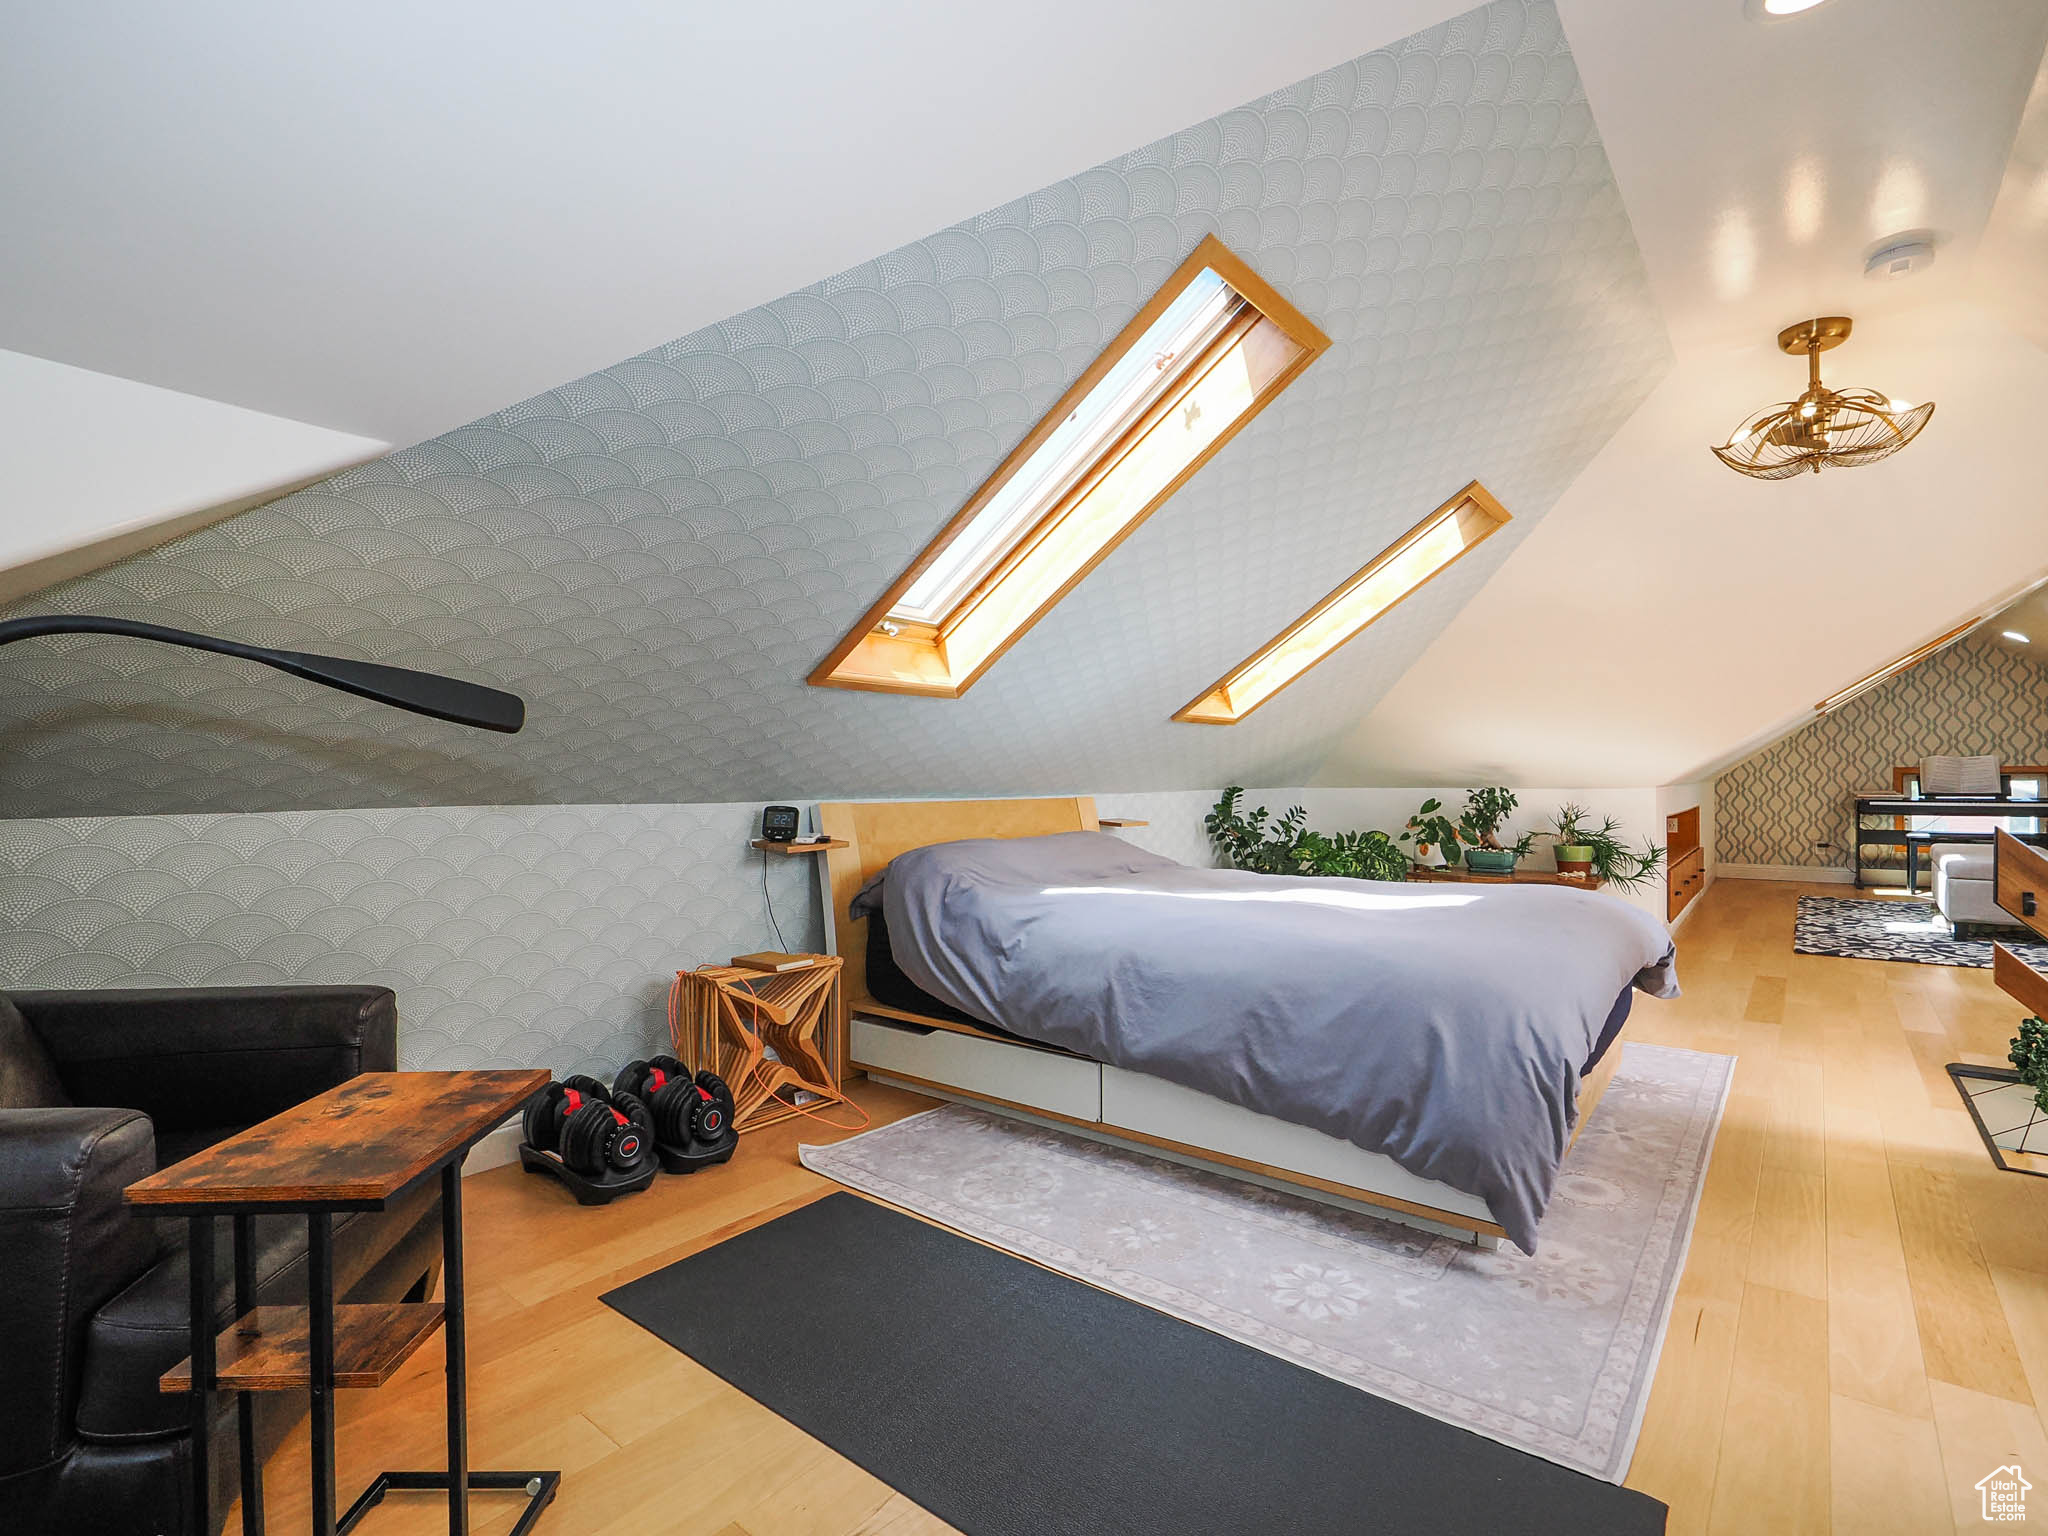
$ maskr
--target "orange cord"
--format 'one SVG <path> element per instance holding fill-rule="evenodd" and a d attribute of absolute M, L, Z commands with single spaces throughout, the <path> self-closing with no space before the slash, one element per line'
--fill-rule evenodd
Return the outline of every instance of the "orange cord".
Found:
<path fill-rule="evenodd" d="M 829 1095 L 819 1093 L 818 1097 L 834 1104 L 843 1104 L 860 1116 L 859 1123 L 851 1125 L 829 1119 L 813 1106 L 798 1104 L 790 1100 L 783 1099 L 777 1094 L 770 1096 L 774 1101 L 798 1113 L 818 1120 L 821 1124 L 833 1129 L 856 1132 L 867 1128 L 871 1123 L 871 1118 L 865 1110 L 842 1092 L 835 1090 Z M 816 1092 L 813 1088 L 796 1091 Z"/>

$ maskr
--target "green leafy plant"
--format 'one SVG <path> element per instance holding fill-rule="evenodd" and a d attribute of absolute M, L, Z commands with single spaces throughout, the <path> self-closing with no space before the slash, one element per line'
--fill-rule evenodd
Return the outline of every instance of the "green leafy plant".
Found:
<path fill-rule="evenodd" d="M 1460 815 L 1454 822 L 1436 797 L 1429 798 L 1408 820 L 1399 841 L 1413 845 L 1418 863 L 1434 847 L 1442 851 L 1446 864 L 1458 863 L 1461 846 L 1511 851 L 1519 857 L 1527 854 L 1533 845 L 1534 833 L 1525 833 L 1513 845 L 1502 845 L 1497 834 L 1519 802 L 1512 791 L 1501 786 L 1470 790 Z"/>
<path fill-rule="evenodd" d="M 1635 889 L 1649 882 L 1662 867 L 1666 849 L 1647 840 L 1640 853 L 1630 847 L 1620 838 L 1621 824 L 1611 816 L 1603 818 L 1598 826 L 1593 825 L 1590 812 L 1582 805 L 1568 802 L 1558 810 L 1552 824 L 1552 835 L 1560 846 L 1586 847 L 1592 849 L 1593 873 L 1600 882 L 1623 889 Z"/>
<path fill-rule="evenodd" d="M 1476 789 L 1469 792 L 1459 824 L 1460 835 L 1472 846 L 1501 850 L 1504 846 L 1498 839 L 1498 833 L 1518 805 L 1518 798 L 1510 789 L 1495 786 Z M 1518 857 L 1527 854 L 1533 845 L 1534 833 L 1525 833 L 1514 845 L 1507 845 Z"/>
<path fill-rule="evenodd" d="M 1271 874 L 1327 876 L 1396 881 L 1405 880 L 1410 860 L 1385 832 L 1374 830 L 1345 832 L 1330 836 L 1306 830 L 1306 812 L 1297 804 L 1275 821 L 1263 806 L 1248 811 L 1241 809 L 1243 786 L 1228 786 L 1203 822 L 1211 843 L 1233 868 Z"/>
<path fill-rule="evenodd" d="M 1456 863 L 1461 837 L 1457 824 L 1443 810 L 1441 801 L 1433 797 L 1424 801 L 1417 812 L 1411 815 L 1399 837 L 1400 842 L 1413 845 L 1416 862 L 1426 858 L 1432 848 L 1440 849 L 1447 863 Z"/>
<path fill-rule="evenodd" d="M 2019 1025 L 2019 1034 L 2010 1041 L 2009 1059 L 2024 1083 L 2035 1089 L 2035 1104 L 2044 1113 L 2048 1113 L 2048 1023 L 2038 1016 L 2025 1018 Z"/>

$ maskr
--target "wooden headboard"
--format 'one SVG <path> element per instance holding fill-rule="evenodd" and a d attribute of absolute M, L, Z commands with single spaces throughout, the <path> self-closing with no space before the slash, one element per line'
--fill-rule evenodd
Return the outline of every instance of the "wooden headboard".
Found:
<path fill-rule="evenodd" d="M 849 1010 L 863 1007 L 897 1016 L 901 1011 L 878 1004 L 868 993 L 865 974 L 866 920 L 852 920 L 847 909 L 860 888 L 899 854 L 928 845 L 971 838 L 1020 837 L 1099 829 L 1093 796 L 1000 800 L 822 803 L 817 807 L 821 831 L 849 846 L 826 852 L 837 951 L 844 960 L 845 1001 Z"/>

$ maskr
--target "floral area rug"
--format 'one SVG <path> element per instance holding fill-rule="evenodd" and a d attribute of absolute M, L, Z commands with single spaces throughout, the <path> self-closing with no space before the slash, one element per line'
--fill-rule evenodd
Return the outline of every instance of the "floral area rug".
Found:
<path fill-rule="evenodd" d="M 1802 896 L 1798 898 L 1794 943 L 1796 953 L 1966 967 L 1987 968 L 1993 964 L 1993 940 L 1981 938 L 1954 939 L 1949 923 L 1930 902 Z M 2048 945 L 2033 939 L 2024 928 L 2014 927 L 1998 939 L 2036 967 L 2048 966 Z"/>
<path fill-rule="evenodd" d="M 1043 1264 L 1397 1402 L 1578 1470 L 1619 1483 L 1634 1448 L 1735 1058 L 1629 1043 L 1611 1084 L 1566 1161 L 1532 1257 L 1505 1242 L 1495 1251 L 977 1109 L 952 1104 L 801 1155 L 807 1166 L 846 1185 Z"/>

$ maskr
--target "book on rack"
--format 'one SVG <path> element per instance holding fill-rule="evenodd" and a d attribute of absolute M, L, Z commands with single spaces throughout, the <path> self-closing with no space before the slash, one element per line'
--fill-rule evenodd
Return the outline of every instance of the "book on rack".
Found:
<path fill-rule="evenodd" d="M 736 967 L 758 971 L 776 973 L 797 970 L 814 966 L 817 962 L 817 956 L 774 952 L 761 952 L 733 957 L 732 964 Z"/>

